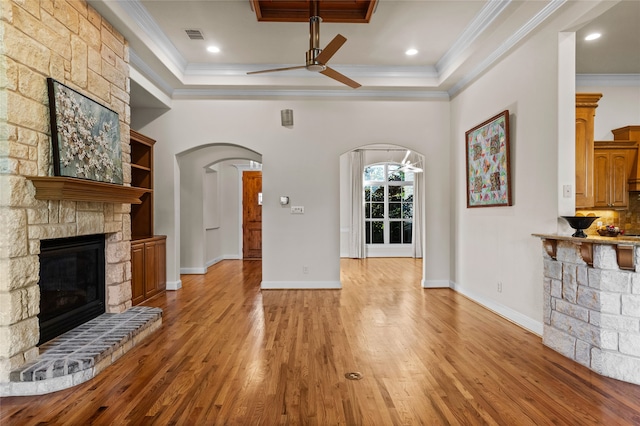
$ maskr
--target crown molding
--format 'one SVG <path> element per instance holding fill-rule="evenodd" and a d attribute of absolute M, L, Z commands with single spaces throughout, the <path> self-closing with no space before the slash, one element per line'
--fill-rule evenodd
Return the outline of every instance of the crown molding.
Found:
<path fill-rule="evenodd" d="M 130 0 L 128 1 L 118 1 L 121 8 L 135 23 L 142 31 L 155 42 L 168 59 L 173 63 L 174 67 L 183 72 L 187 66 L 187 61 L 175 47 L 158 24 L 149 13 L 142 3 L 138 0 Z"/>
<path fill-rule="evenodd" d="M 541 24 L 567 2 L 567 0 L 552 0 L 531 19 L 527 22 L 514 33 L 503 43 L 474 68 L 473 70 L 459 80 L 448 92 L 452 98 L 456 95 L 472 81 L 487 70 L 518 43 L 522 40 L 532 31 Z"/>
<path fill-rule="evenodd" d="M 640 74 L 576 74 L 576 86 L 617 86 L 640 87 Z"/>
<path fill-rule="evenodd" d="M 447 74 L 449 69 L 456 66 L 455 65 L 463 54 L 471 45 L 490 25 L 505 9 L 511 2 L 511 0 L 490 0 L 478 13 L 448 50 L 438 61 L 435 66 L 439 75 Z"/>
<path fill-rule="evenodd" d="M 271 89 L 219 89 L 176 89 L 173 93 L 173 99 L 293 99 L 312 98 L 317 99 L 322 98 L 358 100 L 392 100 L 396 99 L 411 100 L 449 100 L 448 92 L 440 91 L 412 90 L 403 91 L 395 90 L 329 90 L 325 89 L 311 90 Z"/>
<path fill-rule="evenodd" d="M 438 74 L 436 70 L 433 66 L 401 66 L 389 67 L 358 65 L 331 65 L 332 68 L 351 77 L 378 78 L 438 78 Z M 225 64 L 190 63 L 185 70 L 185 76 L 209 76 L 213 77 L 224 76 L 245 76 L 247 72 L 293 66 L 296 66 L 300 64 L 253 64 L 247 65 Z M 313 75 L 308 72 L 305 68 L 286 71 L 286 74 L 278 74 L 289 76 L 301 77 Z"/>

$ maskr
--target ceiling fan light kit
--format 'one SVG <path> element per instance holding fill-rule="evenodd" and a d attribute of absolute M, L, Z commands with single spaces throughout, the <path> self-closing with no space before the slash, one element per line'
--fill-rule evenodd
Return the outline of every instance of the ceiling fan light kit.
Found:
<path fill-rule="evenodd" d="M 343 35 L 337 34 L 325 48 L 324 50 L 319 48 L 319 26 L 322 19 L 319 15 L 317 1 L 311 1 L 310 20 L 309 49 L 306 53 L 306 61 L 305 65 L 264 70 L 247 72 L 248 75 L 254 74 L 274 72 L 306 68 L 308 71 L 320 73 L 352 88 L 357 88 L 362 86 L 360 84 L 331 68 L 326 65 L 331 58 L 347 40 Z"/>

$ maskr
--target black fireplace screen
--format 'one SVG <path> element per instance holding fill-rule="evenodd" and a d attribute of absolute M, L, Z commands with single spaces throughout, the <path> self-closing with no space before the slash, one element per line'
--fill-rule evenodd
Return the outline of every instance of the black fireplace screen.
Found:
<path fill-rule="evenodd" d="M 105 312 L 105 276 L 104 235 L 92 235 L 87 236 L 41 241 L 40 266 L 40 312 L 39 316 L 40 330 L 40 344 L 52 339 L 96 317 Z"/>

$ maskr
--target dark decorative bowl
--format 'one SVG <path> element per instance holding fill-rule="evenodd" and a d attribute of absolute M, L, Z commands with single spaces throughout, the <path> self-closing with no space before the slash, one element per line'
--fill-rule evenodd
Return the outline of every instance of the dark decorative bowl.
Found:
<path fill-rule="evenodd" d="M 623 234 L 623 231 L 617 231 L 619 232 L 606 230 L 600 229 L 597 230 L 597 231 L 600 236 L 611 237 L 615 237 L 621 234 Z"/>
<path fill-rule="evenodd" d="M 568 223 L 576 232 L 571 236 L 581 238 L 585 238 L 588 236 L 582 230 L 589 228 L 594 221 L 600 217 L 596 216 L 562 216 Z"/>

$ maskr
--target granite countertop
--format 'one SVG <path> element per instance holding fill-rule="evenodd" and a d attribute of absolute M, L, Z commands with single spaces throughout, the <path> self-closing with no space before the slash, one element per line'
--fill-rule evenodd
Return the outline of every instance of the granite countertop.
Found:
<path fill-rule="evenodd" d="M 622 235 L 615 237 L 605 237 L 597 235 L 589 235 L 585 238 L 572 237 L 571 235 L 545 234 L 532 234 L 533 236 L 545 239 L 549 239 L 565 241 L 569 241 L 577 243 L 583 243 L 585 242 L 599 244 L 624 245 L 636 245 L 640 246 L 640 236 L 628 236 Z"/>

